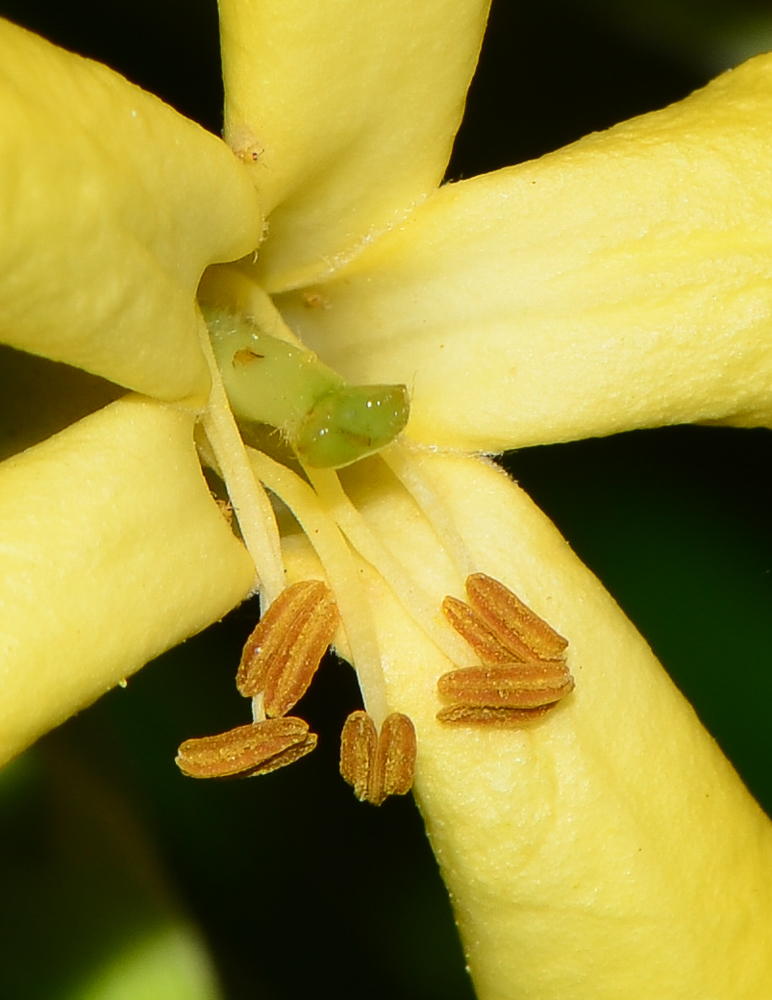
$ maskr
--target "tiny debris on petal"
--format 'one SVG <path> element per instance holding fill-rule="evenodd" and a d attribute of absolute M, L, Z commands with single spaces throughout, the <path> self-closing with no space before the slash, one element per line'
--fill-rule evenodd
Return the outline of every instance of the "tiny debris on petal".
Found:
<path fill-rule="evenodd" d="M 176 762 L 183 774 L 196 778 L 221 778 L 264 774 L 291 763 L 313 750 L 318 736 L 309 732 L 307 723 L 301 719 L 291 717 L 247 724 L 217 735 L 187 740 L 180 745 Z"/>
<path fill-rule="evenodd" d="M 538 616 L 511 591 L 497 580 L 482 573 L 474 573 L 466 579 L 466 589 L 470 604 L 476 613 L 495 635 L 497 639 L 521 660 L 554 660 L 564 655 L 568 642 L 545 621 Z"/>
<path fill-rule="evenodd" d="M 232 361 L 234 368 L 238 365 L 242 366 L 248 364 L 250 364 L 257 360 L 262 360 L 264 356 L 250 349 L 246 348 L 235 351 Z"/>
<path fill-rule="evenodd" d="M 563 660 L 548 661 L 532 661 L 528 663 L 497 667 L 471 667 L 454 670 L 442 675 L 438 681 L 438 693 L 443 700 L 460 703 L 469 707 L 511 708 L 530 709 L 555 703 L 570 693 L 574 687 L 574 681 Z"/>
<path fill-rule="evenodd" d="M 510 664 L 516 657 L 513 652 L 501 643 L 470 605 L 450 595 L 443 598 L 442 609 L 445 618 L 470 646 L 485 665 Z"/>
<path fill-rule="evenodd" d="M 215 498 L 215 501 L 222 515 L 230 527 L 233 527 L 234 515 L 233 508 L 231 502 L 228 500 L 224 500 Z"/>
<path fill-rule="evenodd" d="M 268 609 L 245 644 L 236 679 L 237 689 L 246 698 L 264 692 L 265 712 L 270 717 L 281 717 L 300 699 L 309 686 L 323 655 L 333 638 L 339 619 L 337 607 L 330 588 L 321 580 L 310 580 L 297 583 L 285 589 Z"/>
<path fill-rule="evenodd" d="M 410 719 L 402 713 L 392 713 L 384 721 L 379 735 L 376 731 L 375 724 L 365 711 L 356 711 L 347 718 L 341 737 L 340 771 L 345 780 L 352 785 L 357 799 L 379 806 L 390 795 L 403 795 L 410 791 L 414 780 L 416 751 L 416 739 L 414 727 Z"/>

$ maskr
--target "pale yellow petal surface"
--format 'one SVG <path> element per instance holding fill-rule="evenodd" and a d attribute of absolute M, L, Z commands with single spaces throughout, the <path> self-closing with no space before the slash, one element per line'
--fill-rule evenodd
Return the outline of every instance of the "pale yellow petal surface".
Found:
<path fill-rule="evenodd" d="M 226 98 L 226 138 L 248 160 L 258 157 L 251 169 L 266 213 L 270 213 L 268 238 L 259 265 L 261 280 L 270 292 L 317 278 L 348 258 L 378 233 L 398 222 L 441 181 L 463 110 L 465 94 L 476 63 L 487 14 L 488 0 L 384 0 L 376 4 L 345 0 L 219 0 Z"/>
<path fill-rule="evenodd" d="M 404 382 L 414 390 L 409 434 L 422 442 L 489 450 L 607 434 L 636 427 L 728 418 L 740 423 L 772 424 L 772 56 L 762 56 L 721 77 L 686 101 L 587 138 L 545 158 L 440 189 L 396 231 L 379 241 L 332 282 L 322 286 L 326 309 L 310 309 L 299 296 L 280 303 L 291 325 L 330 364 L 353 381 Z"/>
<path fill-rule="evenodd" d="M 204 397 L 210 380 L 199 346 L 194 294 L 203 269 L 213 261 L 233 259 L 249 252 L 260 239 L 261 221 L 257 197 L 245 168 L 221 141 L 105 67 L 66 52 L 5 21 L 0 25 L 0 341 L 80 367 L 126 386 L 163 398 Z"/>
<path fill-rule="evenodd" d="M 413 459 L 430 490 L 442 498 L 476 568 L 504 581 L 570 641 L 568 663 L 576 679 L 576 691 L 540 722 L 518 732 L 447 728 L 437 723 L 436 680 L 450 664 L 414 625 L 374 572 L 362 568 L 382 647 L 392 708 L 410 714 L 418 731 L 417 795 L 454 904 L 479 1000 L 631 1000 L 715 998 L 726 1000 L 766 1000 L 772 980 L 772 827 L 635 630 L 547 519 L 499 470 L 472 458 L 428 455 Z M 463 579 L 408 495 L 371 464 L 349 474 L 346 485 L 370 523 L 437 603 L 448 592 L 463 597 Z"/>
<path fill-rule="evenodd" d="M 218 619 L 246 595 L 255 576 L 252 561 L 226 524 L 203 479 L 193 443 L 191 414 L 138 397 L 129 397 L 113 404 L 0 466 L 0 559 L 3 568 L 0 600 L 0 761 L 5 761 L 42 733 L 94 700 L 152 658 Z"/>

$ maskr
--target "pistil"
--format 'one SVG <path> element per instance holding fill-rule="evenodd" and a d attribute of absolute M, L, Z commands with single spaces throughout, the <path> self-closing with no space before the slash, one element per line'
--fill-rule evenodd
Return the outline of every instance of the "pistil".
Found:
<path fill-rule="evenodd" d="M 204 311 L 213 349 L 231 405 L 247 441 L 251 435 L 250 425 L 269 425 L 279 430 L 303 464 L 317 468 L 341 468 L 381 450 L 398 436 L 407 424 L 409 409 L 407 389 L 402 385 L 351 385 L 320 361 L 312 351 L 269 334 L 244 316 L 238 316 L 223 309 L 207 306 Z"/>

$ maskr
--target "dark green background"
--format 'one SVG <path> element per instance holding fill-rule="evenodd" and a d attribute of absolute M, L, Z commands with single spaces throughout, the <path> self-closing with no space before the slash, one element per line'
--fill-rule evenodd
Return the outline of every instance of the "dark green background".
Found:
<path fill-rule="evenodd" d="M 6 782 L 0 804 L 0 859 L 6 927 L 0 935 L 0 995 L 11 1000 L 60 1000 L 85 964 L 101 955 L 131 924 L 132 890 L 143 877 L 132 870 L 73 881 L 63 871 L 57 833 L 62 825 L 89 844 L 89 800 L 114 802 L 107 812 L 138 816 L 182 904 L 205 931 L 230 1000 L 335 995 L 341 999 L 454 1000 L 472 996 L 447 901 L 412 801 L 392 801 L 379 810 L 359 805 L 337 775 L 337 734 L 357 696 L 351 670 L 332 661 L 303 703 L 302 713 L 320 735 L 319 751 L 287 770 L 253 781 L 213 784 L 184 780 L 172 762 L 181 739 L 242 722 L 243 706 L 231 683 L 241 644 L 257 612 L 246 605 L 203 635 L 170 653 L 48 739 Z M 685 426 L 531 450 L 507 456 L 506 465 L 559 527 L 645 635 L 765 808 L 771 810 L 772 596 L 771 433 Z M 715 42 L 742 16 L 763 12 L 763 4 L 515 2 L 498 1 L 449 173 L 455 179 L 542 154 L 585 133 L 683 97 L 721 67 Z M 126 2 L 0 0 L 0 13 L 84 54 L 101 59 L 217 131 L 221 100 L 214 3 L 186 0 Z"/>

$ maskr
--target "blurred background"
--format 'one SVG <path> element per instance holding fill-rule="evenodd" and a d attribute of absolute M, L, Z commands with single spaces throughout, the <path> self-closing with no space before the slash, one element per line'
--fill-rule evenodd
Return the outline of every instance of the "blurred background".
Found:
<path fill-rule="evenodd" d="M 254 624 L 258 609 L 244 605 L 222 623 L 165 656 L 45 740 L 0 775 L 0 996 L 13 1000 L 188 1000 L 207 998 L 289 1000 L 328 992 L 342 1000 L 468 1000 L 473 996 L 446 896 L 412 799 L 391 801 L 379 810 L 358 804 L 337 774 L 338 736 L 344 717 L 359 701 L 351 669 L 333 660 L 321 673 L 301 709 L 321 738 L 319 749 L 297 765 L 252 782 L 210 783 L 182 779 L 172 760 L 181 739 L 237 725 L 244 710 L 231 682 L 242 643 Z M 505 465 L 553 520 L 643 633 L 765 809 L 772 810 L 772 653 L 772 490 L 772 433 L 683 426 L 506 455 Z M 448 173 L 455 180 L 539 155 L 596 130 L 679 99 L 720 71 L 772 45 L 772 13 L 764 0 L 494 0 L 489 32 Z M 68 48 L 104 61 L 214 131 L 220 131 L 221 92 L 215 0 L 0 0 L 0 13 Z"/>

